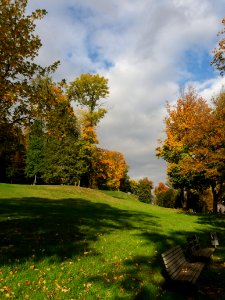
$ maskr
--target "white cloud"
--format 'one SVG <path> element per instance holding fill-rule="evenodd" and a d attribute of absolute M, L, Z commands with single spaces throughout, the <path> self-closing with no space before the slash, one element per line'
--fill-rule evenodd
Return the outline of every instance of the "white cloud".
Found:
<path fill-rule="evenodd" d="M 201 64 L 201 53 L 210 53 L 216 42 L 216 36 L 225 11 L 224 0 L 213 1 L 209 0 L 125 0 L 121 1 L 115 0 L 102 1 L 98 0 L 47 0 L 43 1 L 29 1 L 29 11 L 39 8 L 47 8 L 48 14 L 44 20 L 38 21 L 37 31 L 42 39 L 43 45 L 38 60 L 45 65 L 59 59 L 62 63 L 56 74 L 56 79 L 65 78 L 70 81 L 81 73 L 94 71 L 101 74 L 109 79 L 110 95 L 106 102 L 108 112 L 98 127 L 100 146 L 123 152 L 130 167 L 129 175 L 135 178 L 148 177 L 156 184 L 160 181 L 166 181 L 165 168 L 165 163 L 155 157 L 155 148 L 164 128 L 165 105 L 166 101 L 173 101 L 177 99 L 181 82 L 192 80 L 192 75 L 196 70 L 189 70 L 186 52 L 195 51 L 198 61 L 192 63 Z M 194 74 L 196 85 L 206 98 L 223 84 L 220 78 L 207 78 L 205 82 L 198 80 L 198 74 Z"/>

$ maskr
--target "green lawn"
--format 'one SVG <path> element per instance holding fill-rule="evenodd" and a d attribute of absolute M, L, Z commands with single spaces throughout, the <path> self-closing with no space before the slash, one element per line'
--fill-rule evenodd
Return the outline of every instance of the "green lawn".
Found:
<path fill-rule="evenodd" d="M 160 254 L 173 245 L 180 244 L 185 250 L 187 236 L 194 233 L 198 234 L 204 247 L 209 243 L 209 231 L 217 231 L 220 238 L 220 245 L 216 251 L 212 261 L 204 269 L 197 283 L 197 289 L 191 292 L 200 299 L 220 298 L 225 291 L 225 268 L 224 237 L 225 219 L 210 215 L 188 215 L 177 210 L 161 208 L 138 202 L 133 196 L 118 192 L 108 192 L 65 186 L 33 186 L 0 184 L 0 299 L 82 299 L 136 299 L 186 299 L 183 289 L 168 286 L 168 282 Z"/>

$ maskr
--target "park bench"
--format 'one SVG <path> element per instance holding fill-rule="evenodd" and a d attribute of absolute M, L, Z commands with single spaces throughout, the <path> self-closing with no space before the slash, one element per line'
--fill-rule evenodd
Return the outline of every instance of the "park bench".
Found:
<path fill-rule="evenodd" d="M 172 280 L 178 281 L 187 282 L 194 284 L 195 284 L 205 264 L 202 262 L 195 262 L 193 263 L 187 262 L 183 252 L 180 246 L 178 245 L 161 254 L 168 274 Z"/>
<path fill-rule="evenodd" d="M 210 259 L 215 250 L 215 248 L 211 247 L 207 247 L 203 248 L 201 247 L 199 239 L 197 235 L 193 235 L 193 236 L 187 238 L 188 248 L 190 255 L 194 258 L 203 258 Z"/>

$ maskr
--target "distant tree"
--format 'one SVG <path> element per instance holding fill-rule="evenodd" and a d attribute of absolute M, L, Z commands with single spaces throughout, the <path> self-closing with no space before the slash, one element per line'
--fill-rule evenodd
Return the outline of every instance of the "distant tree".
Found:
<path fill-rule="evenodd" d="M 163 182 L 159 182 L 158 187 L 157 185 L 154 189 L 154 193 L 156 196 L 161 193 L 163 192 L 163 193 L 167 191 L 168 190 L 168 186 L 166 186 Z"/>
<path fill-rule="evenodd" d="M 90 74 L 82 74 L 72 82 L 68 84 L 67 89 L 67 96 L 70 101 L 75 101 L 76 104 L 82 108 L 81 129 L 82 134 L 81 137 L 81 144 L 83 145 L 82 156 L 85 160 L 87 172 L 82 175 L 81 182 L 82 185 L 93 188 L 97 186 L 96 179 L 96 169 L 97 165 L 98 153 L 97 147 L 98 141 L 96 131 L 96 127 L 99 122 L 104 116 L 106 112 L 106 108 L 102 108 L 102 100 L 106 98 L 109 95 L 108 80 L 101 76 L 97 74 L 94 75 Z"/>
<path fill-rule="evenodd" d="M 120 185 L 119 190 L 125 192 L 130 192 L 132 191 L 131 188 L 130 178 L 128 174 L 129 166 L 127 165 L 125 170 L 124 171 L 123 177 L 122 177 L 120 181 Z"/>
<path fill-rule="evenodd" d="M 87 110 L 86 118 L 89 122 L 91 127 L 95 127 L 101 118 L 103 118 L 107 110 L 101 107 L 102 103 L 100 102 L 104 99 L 109 95 L 108 80 L 105 78 L 97 74 L 81 74 L 79 78 L 76 79 L 68 85 L 67 92 L 69 99 L 74 101 L 83 108 Z"/>
<path fill-rule="evenodd" d="M 125 159 L 122 153 L 115 151 L 108 150 L 102 149 L 98 149 L 97 178 L 98 185 L 100 188 L 104 188 L 112 190 L 118 190 L 120 186 L 122 178 L 123 178 L 127 167 L 125 160 Z"/>
<path fill-rule="evenodd" d="M 152 195 L 151 191 L 153 188 L 153 182 L 146 177 L 144 178 L 139 180 L 138 182 L 138 186 L 137 193 L 139 201 L 147 203 L 151 203 L 152 201 Z"/>
<path fill-rule="evenodd" d="M 129 183 L 130 183 L 131 193 L 135 195 L 138 195 L 138 186 L 139 184 L 137 180 L 133 180 L 131 179 Z"/>
<path fill-rule="evenodd" d="M 170 208 L 172 208 L 176 207 L 177 202 L 177 198 L 179 194 L 179 191 L 175 190 L 171 185 L 165 185 L 164 183 L 160 182 L 157 187 L 155 187 L 154 191 L 156 198 L 156 204 L 159 206 Z"/>

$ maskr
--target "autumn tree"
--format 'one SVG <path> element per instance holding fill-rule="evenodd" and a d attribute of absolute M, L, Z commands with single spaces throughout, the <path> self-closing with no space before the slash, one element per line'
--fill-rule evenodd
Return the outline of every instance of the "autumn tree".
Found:
<path fill-rule="evenodd" d="M 118 190 L 121 184 L 121 180 L 123 179 L 127 169 L 127 166 L 123 154 L 117 151 L 113 151 L 102 149 L 98 149 L 98 154 L 97 175 L 96 173 L 98 185 L 101 189 L 102 188 L 113 190 Z"/>
<path fill-rule="evenodd" d="M 166 136 L 165 140 L 161 140 L 162 146 L 157 148 L 157 155 L 168 161 L 167 172 L 170 180 L 175 186 L 185 188 L 203 189 L 210 185 L 213 191 L 215 192 L 218 180 L 217 163 L 215 160 L 215 154 L 214 147 L 216 132 L 215 123 L 215 119 L 212 113 L 212 110 L 204 99 L 196 93 L 194 89 L 190 88 L 181 98 L 179 98 L 175 106 L 167 106 L 168 115 L 165 119 L 166 128 L 165 130 Z M 215 193 L 214 203 L 214 212 L 216 209 L 217 197 Z"/>
<path fill-rule="evenodd" d="M 155 197 L 156 198 L 155 201 L 158 206 L 166 207 L 168 208 L 172 208 L 176 207 L 177 203 L 178 195 L 179 195 L 179 191 L 175 189 L 170 185 L 172 184 L 167 183 L 167 185 L 161 182 L 155 187 L 154 191 Z"/>
<path fill-rule="evenodd" d="M 223 75 L 225 70 L 225 38 L 223 37 L 222 37 L 219 42 L 217 47 L 213 49 L 212 53 L 213 55 L 213 59 L 211 63 L 211 64 L 215 66 L 215 68 L 219 71 L 221 75 Z M 223 18 L 222 23 L 224 28 L 218 33 L 218 36 L 223 36 L 225 32 L 225 18 Z"/>
<path fill-rule="evenodd" d="M 30 85 L 30 81 L 39 74 L 43 75 L 45 73 L 52 71 L 54 71 L 58 63 L 56 63 L 46 68 L 40 66 L 33 62 L 38 53 L 41 46 L 40 38 L 34 34 L 35 28 L 35 21 L 44 17 L 46 10 L 36 10 L 30 15 L 26 14 L 27 0 L 1 0 L 0 5 L 0 80 L 0 111 L 1 129 L 9 123 L 19 123 L 28 115 L 27 106 L 31 92 Z"/>
<path fill-rule="evenodd" d="M 27 0 L 1 0 L 0 3 L 0 64 L 0 157 L 0 161 L 6 162 L 7 158 L 5 148 L 14 148 L 13 144 L 9 145 L 13 133 L 31 117 L 30 103 L 30 99 L 32 92 L 31 82 L 37 75 L 42 76 L 55 70 L 58 62 L 48 67 L 41 67 L 33 61 L 38 54 L 41 44 L 40 38 L 34 34 L 35 30 L 35 21 L 43 18 L 46 13 L 46 10 L 36 10 L 30 15 L 26 14 Z M 3 174 L 6 169 L 2 170 Z"/>
<path fill-rule="evenodd" d="M 82 74 L 72 82 L 67 85 L 67 96 L 70 101 L 75 101 L 76 104 L 82 108 L 81 129 L 82 134 L 81 139 L 82 144 L 83 142 L 83 154 L 85 158 L 87 169 L 87 173 L 83 176 L 82 181 L 85 186 L 91 187 L 95 187 L 96 183 L 95 176 L 96 171 L 97 153 L 97 146 L 98 142 L 96 132 L 96 127 L 99 122 L 104 116 L 106 112 L 106 109 L 102 107 L 102 100 L 106 98 L 109 95 L 108 80 L 101 76 L 97 74 Z"/>
<path fill-rule="evenodd" d="M 163 182 L 159 182 L 158 187 L 157 185 L 154 189 L 154 193 L 157 197 L 158 194 L 166 192 L 168 190 L 168 186 L 166 186 Z"/>

